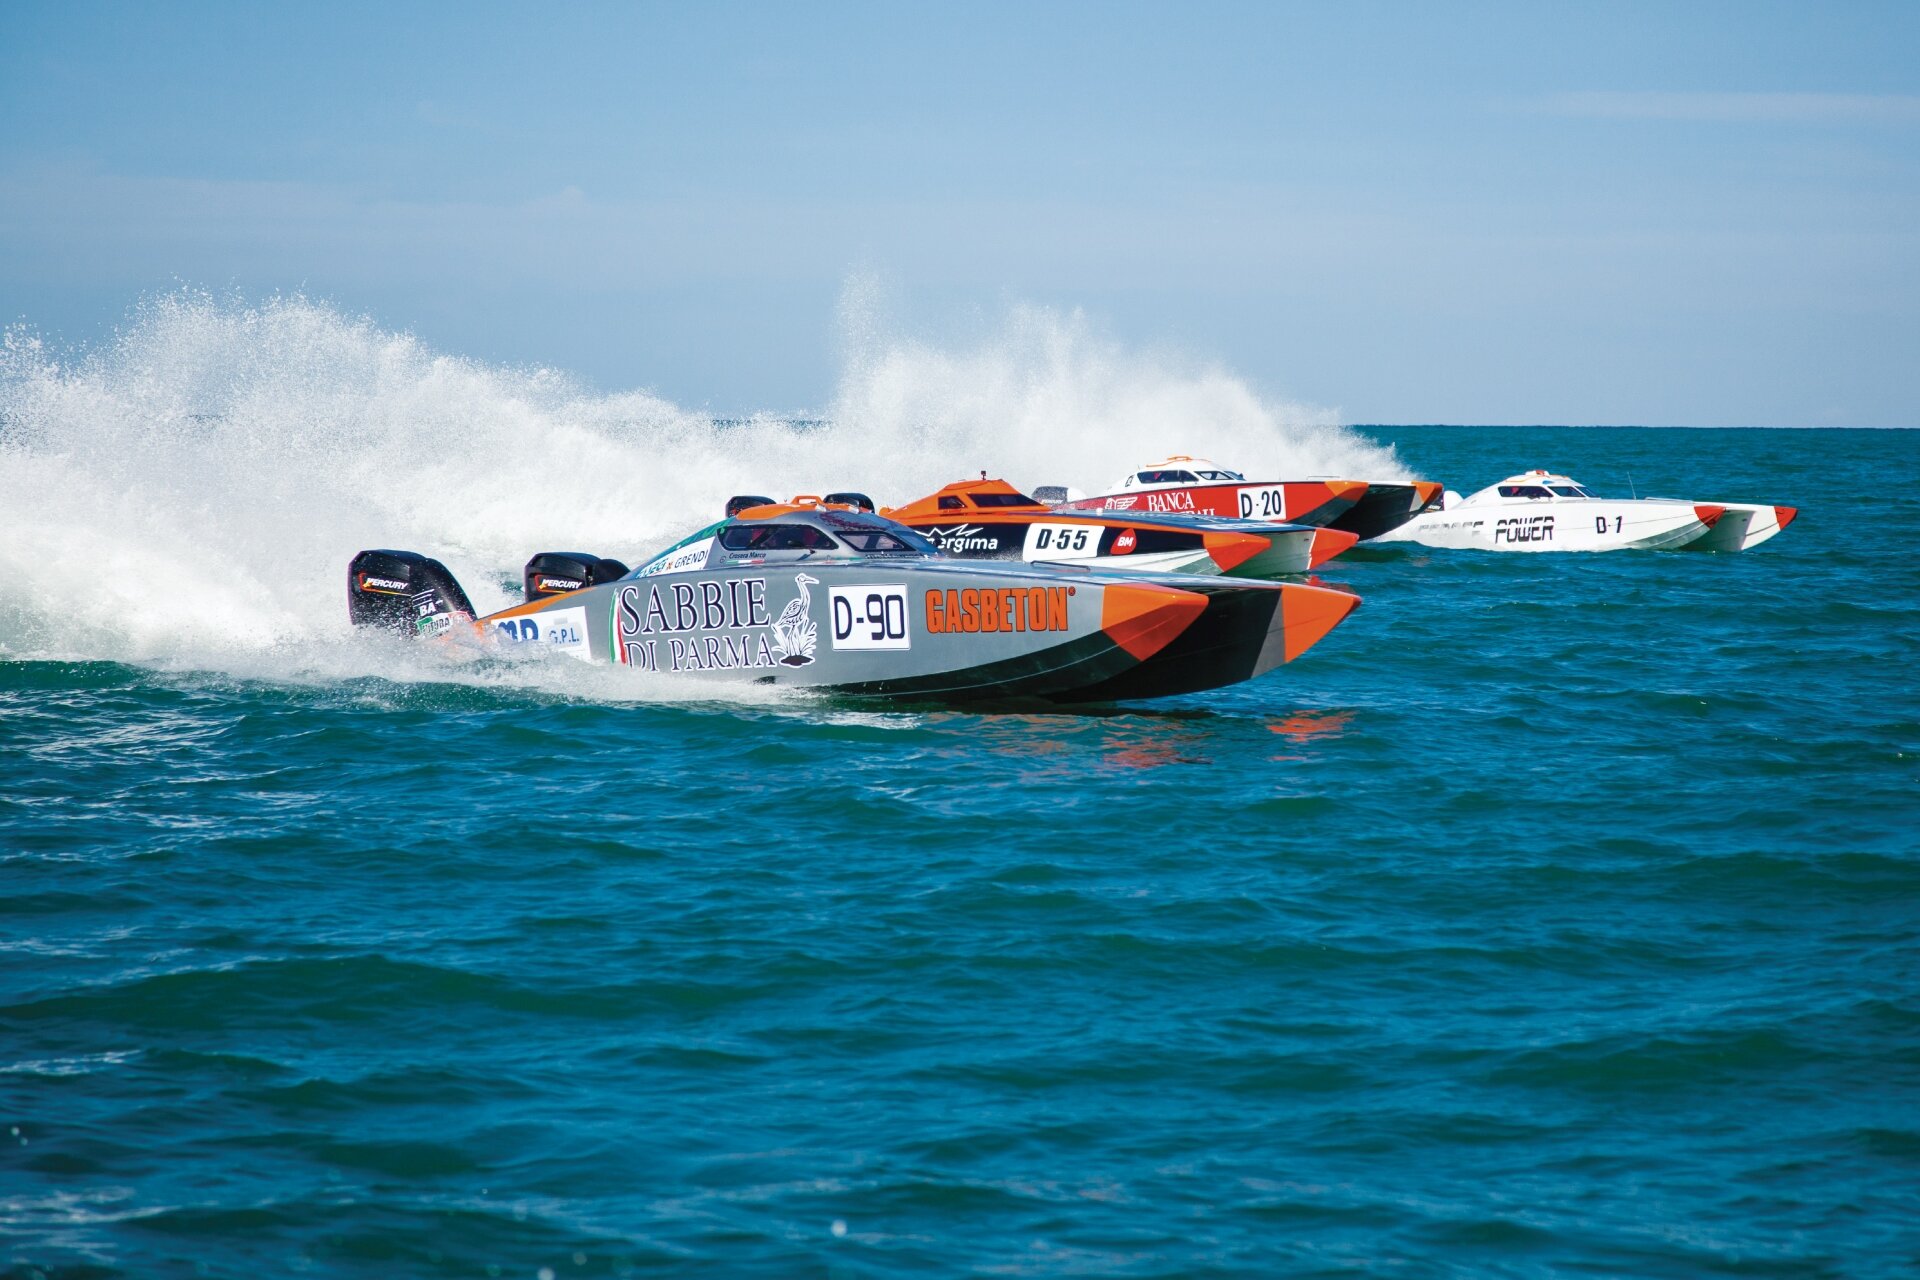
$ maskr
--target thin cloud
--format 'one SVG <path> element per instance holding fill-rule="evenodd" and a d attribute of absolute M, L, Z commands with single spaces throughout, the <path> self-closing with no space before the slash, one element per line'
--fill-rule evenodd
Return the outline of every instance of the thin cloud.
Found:
<path fill-rule="evenodd" d="M 1540 103 L 1548 113 L 1585 118 L 1747 123 L 1849 123 L 1920 124 L 1920 96 L 1910 95 L 1774 92 L 1577 91 L 1550 95 Z"/>

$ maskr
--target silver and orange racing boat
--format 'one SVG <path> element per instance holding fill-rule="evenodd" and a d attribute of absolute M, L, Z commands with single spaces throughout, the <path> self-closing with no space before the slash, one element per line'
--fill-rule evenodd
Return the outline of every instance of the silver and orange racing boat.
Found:
<path fill-rule="evenodd" d="M 1359 597 L 1321 585 L 1188 576 L 1106 574 L 1069 566 L 966 561 L 946 557 L 912 529 L 857 509 L 801 500 L 748 507 L 668 548 L 630 572 L 619 562 L 576 553 L 541 553 L 526 565 L 526 602 L 478 618 L 462 588 L 439 561 L 407 551 L 363 550 L 349 565 L 349 614 L 354 625 L 556 652 L 586 662 L 692 678 L 806 687 L 852 696 L 901 699 L 1106 701 L 1190 693 L 1250 679 L 1299 656 L 1348 616 Z"/>

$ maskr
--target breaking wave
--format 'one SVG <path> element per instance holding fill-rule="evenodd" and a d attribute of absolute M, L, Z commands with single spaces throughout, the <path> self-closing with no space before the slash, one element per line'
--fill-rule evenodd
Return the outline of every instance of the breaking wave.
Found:
<path fill-rule="evenodd" d="M 1019 306 L 986 339 L 960 350 L 875 333 L 854 290 L 845 306 L 846 362 L 833 402 L 819 418 L 767 415 L 727 419 L 684 409 L 645 391 L 600 394 L 553 370 L 494 366 L 432 351 L 416 339 L 297 295 L 254 304 L 185 291 L 144 302 L 113 341 L 79 355 L 53 351 L 26 329 L 9 330 L 0 353 L 0 657 L 116 660 L 227 670 L 384 670 L 393 656 L 351 642 L 344 611 L 345 562 L 362 546 L 404 546 L 444 558 L 484 610 L 516 600 L 518 568 L 535 549 L 583 549 L 632 560 L 714 517 L 726 495 L 857 488 L 896 502 L 984 468 L 1020 483 L 1101 484 L 1135 461 L 1169 451 L 1201 454 L 1270 474 L 1402 474 L 1399 461 L 1318 411 L 1270 402 L 1221 369 L 1130 350 L 1098 334 L 1081 315 Z"/>

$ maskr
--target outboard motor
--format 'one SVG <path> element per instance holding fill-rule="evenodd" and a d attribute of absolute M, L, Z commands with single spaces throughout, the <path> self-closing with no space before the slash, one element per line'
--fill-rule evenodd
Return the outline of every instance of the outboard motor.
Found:
<path fill-rule="evenodd" d="M 569 593 L 624 577 L 630 572 L 626 565 L 616 560 L 575 552 L 547 552 L 535 554 L 525 565 L 523 579 L 526 600 L 530 601 L 556 595 Z"/>
<path fill-rule="evenodd" d="M 757 495 L 738 495 L 728 499 L 725 505 L 725 514 L 729 519 L 743 510 L 758 506 L 773 505 L 775 499 Z"/>
<path fill-rule="evenodd" d="M 860 511 L 871 514 L 876 510 L 874 502 L 867 494 L 851 491 L 845 491 L 826 494 L 822 501 L 828 505 L 850 506 Z"/>
<path fill-rule="evenodd" d="M 1036 501 L 1044 505 L 1055 506 L 1068 502 L 1082 500 L 1087 496 L 1084 492 L 1074 487 L 1061 485 L 1043 485 L 1032 490 L 1032 495 Z"/>
<path fill-rule="evenodd" d="M 375 627 L 414 636 L 433 636 L 448 630 L 457 618 L 471 619 L 476 615 L 468 597 L 449 570 L 438 560 L 408 551 L 383 549 L 361 551 L 349 564 L 348 597 L 350 623 L 357 627 Z"/>

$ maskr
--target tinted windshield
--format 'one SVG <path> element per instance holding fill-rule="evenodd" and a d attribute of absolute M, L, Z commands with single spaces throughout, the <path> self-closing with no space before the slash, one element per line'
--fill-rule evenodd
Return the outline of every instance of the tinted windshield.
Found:
<path fill-rule="evenodd" d="M 1576 486 L 1549 485 L 1548 487 L 1554 495 L 1566 497 L 1585 497 L 1590 496 L 1583 490 Z"/>
<path fill-rule="evenodd" d="M 1238 482 L 1244 480 L 1244 476 L 1238 473 L 1219 470 L 1210 470 L 1200 472 L 1201 479 L 1208 481 Z"/>
<path fill-rule="evenodd" d="M 1497 488 L 1501 497 L 1515 497 L 1533 499 L 1543 499 L 1551 496 L 1545 487 L 1534 485 L 1502 485 Z"/>
<path fill-rule="evenodd" d="M 927 554 L 933 550 L 932 545 L 903 531 L 895 532 L 873 529 L 844 531 L 841 536 L 845 542 L 855 550 L 866 554 L 907 553 Z"/>
<path fill-rule="evenodd" d="M 1183 470 L 1151 470 L 1138 473 L 1138 477 L 1141 483 L 1197 483 L 1197 477 L 1191 472 Z"/>
<path fill-rule="evenodd" d="M 1038 505 L 1034 499 L 1019 493 L 1008 494 L 1000 493 L 982 493 L 971 495 L 971 499 L 976 506 L 986 508 L 1008 507 Z"/>
<path fill-rule="evenodd" d="M 817 517 L 839 538 L 855 549 L 870 554 L 898 553 L 902 551 L 924 555 L 939 554 L 934 544 L 913 530 L 881 517 L 863 513 L 824 511 Z"/>
<path fill-rule="evenodd" d="M 720 534 L 721 547 L 731 551 L 829 550 L 837 546 L 832 536 L 810 525 L 749 523 L 730 526 Z"/>

